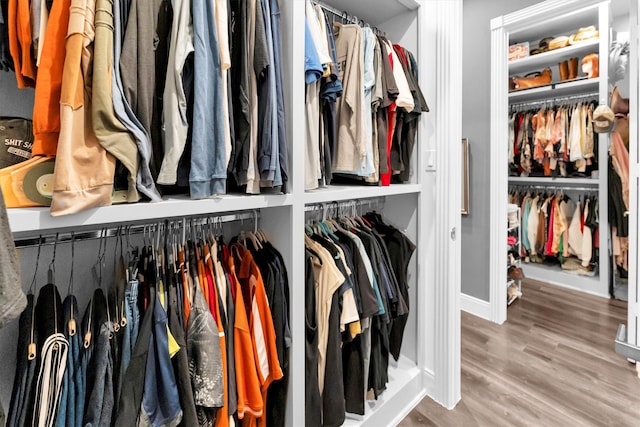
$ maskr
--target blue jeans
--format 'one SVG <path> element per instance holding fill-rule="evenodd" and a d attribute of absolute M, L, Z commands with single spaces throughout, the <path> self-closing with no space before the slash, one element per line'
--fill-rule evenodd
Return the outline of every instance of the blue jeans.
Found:
<path fill-rule="evenodd" d="M 215 17 L 215 5 L 213 1 L 193 0 L 192 9 L 194 40 L 194 97 L 192 135 L 192 147 L 190 179 L 190 186 L 191 198 L 198 199 L 209 197 L 216 194 L 224 194 L 226 190 L 227 167 L 226 163 L 224 127 L 221 120 L 212 120 L 211 117 L 219 117 L 222 113 L 224 99 L 223 94 L 221 67 Z"/>
<path fill-rule="evenodd" d="M 138 280 L 130 280 L 125 291 L 125 315 L 127 324 L 125 327 L 123 342 L 123 347 L 122 362 L 123 372 L 128 367 L 137 339 L 139 331 L 140 315 L 137 300 L 138 302 L 138 292 L 139 284 Z"/>

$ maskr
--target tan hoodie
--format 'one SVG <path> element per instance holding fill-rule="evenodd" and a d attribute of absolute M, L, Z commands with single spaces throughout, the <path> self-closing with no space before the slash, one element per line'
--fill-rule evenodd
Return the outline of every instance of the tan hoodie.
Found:
<path fill-rule="evenodd" d="M 71 4 L 60 103 L 60 127 L 54 176 L 54 190 L 51 211 L 52 216 L 74 213 L 93 207 L 110 205 L 112 200 L 113 180 L 115 169 L 115 159 L 99 143 L 93 131 L 91 116 L 91 81 L 93 54 L 94 21 L 95 0 L 72 0 Z"/>

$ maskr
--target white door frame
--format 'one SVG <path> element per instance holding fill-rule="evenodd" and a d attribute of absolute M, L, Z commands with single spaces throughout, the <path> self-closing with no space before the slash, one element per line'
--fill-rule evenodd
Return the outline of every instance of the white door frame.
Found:
<path fill-rule="evenodd" d="M 639 292 L 638 279 L 640 277 L 638 257 L 640 253 L 639 246 L 639 227 L 640 201 L 638 192 L 640 188 L 640 153 L 637 144 L 639 133 L 640 112 L 638 111 L 640 96 L 640 85 L 638 81 L 640 74 L 640 39 L 640 29 L 639 25 L 640 9 L 640 2 L 632 0 L 630 19 L 630 27 L 629 86 L 630 109 L 629 126 L 629 140 L 635 142 L 629 144 L 629 191 L 630 195 L 629 208 L 629 233 L 628 308 L 627 331 L 626 335 L 627 343 L 636 347 L 640 347 L 640 341 L 638 331 L 640 316 Z M 640 364 L 636 364 L 636 368 L 640 374 Z"/>
<path fill-rule="evenodd" d="M 460 385 L 460 328 L 461 250 L 460 238 L 461 230 L 461 182 L 462 94 L 462 28 L 463 0 L 426 0 L 420 11 L 425 27 L 419 31 L 422 63 L 421 71 L 431 96 L 429 120 L 421 120 L 421 132 L 428 136 L 427 145 L 422 151 L 424 172 L 430 177 L 422 183 L 435 183 L 435 192 L 432 197 L 427 197 L 428 192 L 424 191 L 420 202 L 422 211 L 431 210 L 435 212 L 435 223 L 430 227 L 432 235 L 425 239 L 432 252 L 428 257 L 434 261 L 434 274 L 422 275 L 434 280 L 421 285 L 435 287 L 430 301 L 422 301 L 425 307 L 433 307 L 433 327 L 434 339 L 423 342 L 434 342 L 435 348 L 422 348 L 423 354 L 433 353 L 435 382 L 431 395 L 438 402 L 451 410 L 461 398 Z M 433 82 L 435 73 L 435 86 L 429 86 L 429 81 Z M 422 317 L 423 322 L 430 319 Z"/>
<path fill-rule="evenodd" d="M 507 319 L 507 301 L 505 293 L 507 278 L 507 253 L 506 249 L 507 233 L 508 175 L 507 171 L 508 159 L 508 129 L 507 125 L 508 109 L 508 54 L 509 32 L 514 30 L 541 24 L 550 16 L 555 16 L 603 2 L 602 0 L 548 0 L 515 12 L 491 20 L 491 72 L 492 77 L 491 102 L 491 116 L 490 139 L 491 143 L 490 178 L 490 251 L 489 259 L 490 267 L 490 320 L 501 325 Z M 608 257 L 607 253 L 601 260 L 601 273 L 608 276 L 608 263 L 602 263 Z M 606 197 L 606 189 L 601 188 L 599 198 Z M 607 224 L 606 213 L 603 219 L 601 211 L 601 220 Z M 608 41 L 608 37 L 601 37 L 601 43 Z M 601 58 L 601 64 L 603 60 L 608 64 L 607 58 Z M 606 152 L 599 157 L 606 159 Z M 601 85 L 608 85 L 605 80 Z M 604 68 L 600 66 L 601 74 Z M 605 98 L 604 103 L 609 102 Z M 605 232 L 600 236 L 606 236 Z"/>

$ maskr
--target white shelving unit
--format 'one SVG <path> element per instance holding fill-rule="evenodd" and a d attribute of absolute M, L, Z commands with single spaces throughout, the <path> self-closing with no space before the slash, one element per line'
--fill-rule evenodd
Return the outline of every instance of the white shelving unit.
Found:
<path fill-rule="evenodd" d="M 385 187 L 351 186 L 334 185 L 324 188 L 310 191 L 306 191 L 304 196 L 305 204 L 325 203 L 334 201 L 353 200 L 374 197 L 384 197 L 407 194 L 417 194 L 421 192 L 422 188 L 421 184 L 396 184 Z"/>
<path fill-rule="evenodd" d="M 105 226 L 155 222 L 164 219 L 249 211 L 259 211 L 259 226 L 266 231 L 282 254 L 289 272 L 290 286 L 290 323 L 292 330 L 289 387 L 286 414 L 287 426 L 304 426 L 305 412 L 305 387 L 304 286 L 304 239 L 305 207 L 313 204 L 384 197 L 382 215 L 399 228 L 406 231 L 418 247 L 409 268 L 411 308 L 400 361 L 390 363 L 388 388 L 377 401 L 368 402 L 365 417 L 349 416 L 345 426 L 376 426 L 397 424 L 425 395 L 451 409 L 460 398 L 460 331 L 459 308 L 460 276 L 460 246 L 455 236 L 460 227 L 460 147 L 449 142 L 461 139 L 462 0 L 327 0 L 327 4 L 356 16 L 386 32 L 389 38 L 413 51 L 420 66 L 420 83 L 432 111 L 422 116 L 410 183 L 386 187 L 334 186 L 311 192 L 304 192 L 305 109 L 304 104 L 304 0 L 281 1 L 283 70 L 290 174 L 290 193 L 278 195 L 225 195 L 215 199 L 197 200 L 173 198 L 157 203 L 145 203 L 97 208 L 71 216 L 51 217 L 45 208 L 9 209 L 9 218 L 16 240 L 62 231 L 97 230 Z M 0 330 L 0 397 L 7 407 L 14 372 L 17 321 Z M 31 279 L 35 262 L 35 248 L 21 250 L 25 290 Z M 90 240 L 76 256 L 87 256 L 93 264 L 97 251 L 97 242 Z M 85 284 L 79 292 L 90 293 L 93 289 L 89 273 L 77 280 Z M 66 260 L 58 265 L 59 274 L 67 277 Z M 39 278 L 46 268 L 41 261 Z"/>
<path fill-rule="evenodd" d="M 22 208 L 10 209 L 8 213 L 9 221 L 14 237 L 18 238 L 24 235 L 32 235 L 37 232 L 46 233 L 52 230 L 62 231 L 71 229 L 75 231 L 98 228 L 121 223 L 151 222 L 172 217 L 207 215 L 248 210 L 256 210 L 279 207 L 291 206 L 293 202 L 292 194 L 268 195 L 259 195 L 247 196 L 230 194 L 211 199 L 195 200 L 189 200 L 186 196 L 172 198 L 156 203 L 143 203 L 116 205 L 91 209 L 71 216 L 51 217 L 48 208 Z"/>
<path fill-rule="evenodd" d="M 509 72 L 511 76 L 522 72 L 528 72 L 532 69 L 543 68 L 555 63 L 574 57 L 581 57 L 588 53 L 599 49 L 599 40 L 593 39 L 574 45 L 572 45 L 534 55 L 529 56 L 509 62 Z"/>
<path fill-rule="evenodd" d="M 513 236 L 516 240 L 516 245 L 508 245 L 516 247 L 517 255 L 514 257 L 515 261 L 508 260 L 507 266 L 507 270 L 513 266 L 518 268 L 522 268 L 521 256 L 522 252 L 521 221 L 521 214 L 519 206 L 511 204 L 508 205 L 508 226 L 507 230 L 508 236 Z M 522 296 L 522 278 L 508 278 L 507 283 L 507 305 L 511 304 L 518 298 Z M 509 295 L 509 290 L 513 284 L 517 287 L 511 298 Z M 515 216 L 515 220 L 512 221 L 511 215 Z"/>
<path fill-rule="evenodd" d="M 509 102 L 520 102 L 542 100 L 566 96 L 578 95 L 584 93 L 597 92 L 600 84 L 600 78 L 585 79 L 563 82 L 557 82 L 550 85 L 542 86 L 533 88 L 514 91 L 509 93 Z"/>
<path fill-rule="evenodd" d="M 598 157 L 599 172 L 597 177 L 581 178 L 508 177 L 506 172 L 508 145 L 508 114 L 510 105 L 534 101 L 542 101 L 571 96 L 592 94 L 597 97 L 599 104 L 608 104 L 608 63 L 611 21 L 609 1 L 585 0 L 547 0 L 524 9 L 493 19 L 491 23 L 492 36 L 491 147 L 491 240 L 490 271 L 492 317 L 495 322 L 502 323 L 507 319 L 501 283 L 506 281 L 502 267 L 506 263 L 501 249 L 506 235 L 500 220 L 506 216 L 507 202 L 507 187 L 509 183 L 539 185 L 548 185 L 558 188 L 594 187 L 598 190 L 600 234 L 598 267 L 600 275 L 595 278 L 572 275 L 557 268 L 551 269 L 538 265 L 527 264 L 523 266 L 526 277 L 542 280 L 604 296 L 608 294 L 609 244 L 607 237 L 608 217 L 607 196 L 608 192 L 607 165 L 609 139 L 607 134 L 599 134 Z M 579 28 L 595 25 L 599 33 L 599 38 L 570 46 L 509 62 L 507 56 L 509 44 L 528 41 L 533 49 L 543 37 L 575 34 Z M 558 81 L 558 63 L 570 57 L 578 57 L 578 76 L 582 75 L 580 61 L 584 55 L 592 52 L 599 53 L 599 77 L 591 79 L 586 78 L 565 82 Z M 552 84 L 527 90 L 509 92 L 507 82 L 510 76 L 527 74 L 547 67 L 552 69 Z"/>

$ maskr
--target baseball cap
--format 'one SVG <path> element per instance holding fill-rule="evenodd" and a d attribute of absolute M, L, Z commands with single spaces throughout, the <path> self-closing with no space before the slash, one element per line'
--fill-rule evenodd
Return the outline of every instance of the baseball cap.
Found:
<path fill-rule="evenodd" d="M 613 111 L 606 105 L 599 105 L 593 113 L 593 127 L 596 132 L 601 133 L 605 133 L 610 131 L 615 118 Z"/>
<path fill-rule="evenodd" d="M 0 169 L 23 162 L 31 158 L 31 151 L 34 139 L 31 120 L 21 118 L 5 117 L 0 117 Z"/>

